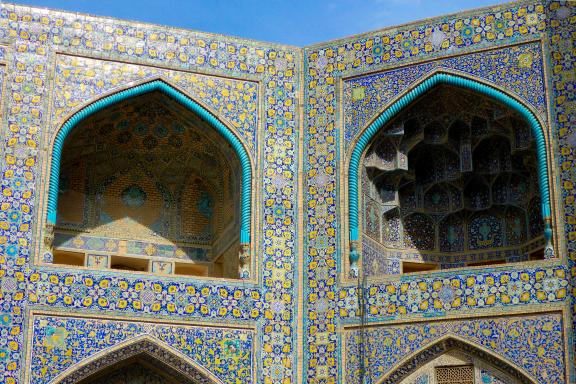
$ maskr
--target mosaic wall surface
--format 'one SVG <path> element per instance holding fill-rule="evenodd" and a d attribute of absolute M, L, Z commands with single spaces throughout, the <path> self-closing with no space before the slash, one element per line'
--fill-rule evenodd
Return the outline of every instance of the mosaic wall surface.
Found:
<path fill-rule="evenodd" d="M 7 69 L 2 95 L 2 164 L 0 213 L 0 381 L 8 384 L 23 383 L 27 355 L 44 383 L 74 362 L 65 352 L 76 349 L 83 357 L 102 348 L 84 333 L 88 324 L 114 343 L 147 331 L 171 345 L 183 346 L 182 354 L 197 353 L 197 361 L 225 382 L 251 382 L 270 384 L 348 382 L 343 357 L 354 349 L 342 349 L 341 326 L 361 323 L 357 283 L 341 279 L 347 257 L 344 216 L 344 158 L 351 139 L 385 104 L 438 67 L 472 75 L 515 94 L 542 115 L 552 114 L 552 143 L 561 171 L 557 181 L 559 214 L 565 214 L 567 251 L 559 249 L 557 255 L 570 257 L 570 266 L 563 266 L 561 261 L 409 276 L 369 282 L 366 308 L 369 321 L 384 321 L 405 316 L 438 318 L 469 312 L 479 315 L 504 314 L 510 309 L 539 309 L 568 302 L 571 278 L 576 278 L 576 220 L 574 216 L 574 74 L 576 7 L 565 2 L 528 1 L 439 18 L 301 49 L 136 23 L 3 4 L 0 10 L 0 47 L 0 63 L 5 60 Z M 51 139 L 67 115 L 103 95 L 158 76 L 175 85 L 220 117 L 250 147 L 255 178 L 253 261 L 257 280 L 244 282 L 215 281 L 69 269 L 36 265 L 45 207 L 45 181 Z M 387 330 L 408 329 L 424 346 L 430 329 L 454 332 L 489 349 L 503 348 L 500 355 L 532 372 L 543 382 L 564 382 L 564 362 L 573 358 L 570 332 L 565 345 L 562 321 L 555 314 L 515 318 L 461 320 L 375 328 L 374 338 Z M 33 329 L 27 329 L 26 311 L 48 309 L 55 311 L 81 313 L 95 319 L 36 317 Z M 139 329 L 148 318 L 193 321 L 197 326 L 157 325 L 149 329 Z M 218 367 L 208 356 L 209 349 L 230 357 Z M 222 340 L 240 340 L 240 350 L 254 351 L 252 356 L 238 355 L 237 345 L 221 346 Z M 353 106 L 365 105 L 365 111 L 348 120 L 343 113 Z M 534 335 L 535 345 L 519 345 L 517 333 Z M 299 201 L 298 170 L 302 170 L 303 201 Z M 542 93 L 542 71 L 548 83 L 549 98 Z M 370 362 L 380 367 L 395 363 L 384 358 Z M 375 96 L 379 86 L 391 90 L 379 100 Z M 144 322 L 131 325 L 121 317 L 139 317 Z M 223 324 L 239 326 L 217 336 Z M 244 341 L 242 327 L 256 327 Z M 390 357 L 403 353 L 389 345 Z M 97 319 L 102 315 L 121 318 L 113 321 Z M 211 341 L 205 344 L 193 343 L 199 338 Z M 572 298 L 571 309 L 576 313 L 576 299 Z M 304 153 L 298 153 L 301 138 Z M 303 224 L 297 217 L 302 208 Z M 299 109 L 301 93 L 304 107 Z"/>
<path fill-rule="evenodd" d="M 51 128 L 43 134 L 51 137 L 71 113 L 103 94 L 112 90 L 124 87 L 134 82 L 141 82 L 146 79 L 164 78 L 180 88 L 197 101 L 202 103 L 217 115 L 231 124 L 241 136 L 254 155 L 257 151 L 259 119 L 258 95 L 260 87 L 260 82 L 208 76 L 195 73 L 160 69 L 147 66 L 116 62 L 111 62 L 57 53 L 54 74 L 54 87 L 52 112 L 50 117 Z M 139 46 L 145 43 L 145 36 L 139 38 Z M 136 35 L 144 33 L 132 31 Z M 109 76 L 101 76 L 102 72 Z"/>
<path fill-rule="evenodd" d="M 8 333 L 1 346 L 17 346 L 3 359 L 0 380 L 7 383 L 20 382 L 24 361 L 23 314 L 27 307 L 45 302 L 42 293 L 60 286 L 67 292 L 67 305 L 97 305 L 96 313 L 102 313 L 105 304 L 111 314 L 122 314 L 121 307 L 136 308 L 145 316 L 159 316 L 152 309 L 168 305 L 178 316 L 206 321 L 257 322 L 260 331 L 269 330 L 262 338 L 263 348 L 258 350 L 256 382 L 290 382 L 296 373 L 294 319 L 296 307 L 291 305 L 297 289 L 294 271 L 297 231 L 296 172 L 298 112 L 296 99 L 300 86 L 295 67 L 300 61 L 300 51 L 292 48 L 192 32 L 67 13 L 51 12 L 3 4 L 0 13 L 0 37 L 18 53 L 10 57 L 10 93 L 6 100 L 10 107 L 5 122 L 7 130 L 1 201 L 2 211 L 10 213 L 3 222 L 0 240 L 2 248 L 3 306 L 6 322 L 1 328 Z M 258 201 L 267 203 L 253 208 L 263 220 L 258 222 L 253 251 L 262 250 L 257 259 L 258 282 L 242 285 L 225 282 L 221 284 L 191 279 L 172 279 L 144 276 L 140 279 L 120 273 L 107 275 L 77 272 L 69 269 L 28 268 L 34 256 L 34 225 L 43 214 L 37 211 L 45 186 L 40 183 L 47 162 L 45 150 L 54 131 L 68 113 L 96 97 L 122 88 L 130 82 L 141 81 L 159 76 L 176 85 L 222 118 L 252 148 L 255 186 L 267 185 L 258 192 Z M 129 289 L 124 293 L 111 293 L 101 280 L 112 281 Z M 83 299 L 80 292 L 86 288 L 92 293 L 101 292 L 101 300 Z M 75 56 L 95 54 L 106 61 Z M 58 292 L 47 302 L 64 299 Z M 66 282 L 81 285 L 64 287 Z M 39 283 L 46 276 L 48 285 Z M 139 300 L 142 289 L 147 292 Z M 179 291 L 181 298 L 173 302 Z M 232 368 L 222 366 L 223 372 Z"/>
<path fill-rule="evenodd" d="M 354 383 L 359 382 L 361 352 L 358 346 L 362 336 L 366 342 L 365 356 L 367 363 L 365 370 L 369 383 L 377 383 L 382 376 L 390 373 L 400 360 L 406 359 L 425 346 L 432 346 L 436 340 L 448 335 L 460 337 L 511 361 L 541 383 L 566 383 L 563 363 L 558 363 L 564 360 L 564 346 L 562 316 L 557 314 L 534 316 L 485 319 L 375 327 L 363 331 L 355 330 L 347 332 L 345 336 L 346 349 L 345 356 L 345 382 Z"/>
<path fill-rule="evenodd" d="M 571 272 L 573 288 L 571 298 L 572 318 L 573 322 L 572 327 L 573 331 L 569 337 L 569 344 L 574 345 L 572 352 L 572 362 L 576 361 L 576 344 L 574 336 L 576 332 L 576 209 L 574 183 L 576 179 L 576 61 L 576 53 L 573 49 L 576 45 L 576 6 L 571 2 L 559 2 L 553 1 L 548 4 L 547 10 L 551 20 L 548 30 L 548 64 L 551 72 L 548 78 L 551 92 L 551 107 L 555 136 L 558 143 L 558 167 L 561 171 L 559 176 L 561 184 L 559 202 L 564 214 L 565 236 L 567 247 L 568 268 Z M 572 378 L 576 377 L 576 364 L 571 364 L 570 369 Z"/>
<path fill-rule="evenodd" d="M 514 95 L 528 104 L 546 121 L 547 103 L 543 85 L 549 76 L 542 77 L 547 58 L 532 40 L 547 40 L 547 22 L 563 28 L 563 35 L 555 40 L 562 45 L 564 54 L 555 54 L 566 69 L 558 70 L 573 80 L 573 51 L 567 40 L 574 38 L 574 6 L 567 3 L 537 3 L 523 2 L 503 5 L 490 10 L 480 10 L 383 31 L 306 48 L 305 74 L 307 84 L 305 126 L 305 170 L 308 187 L 304 189 L 306 210 L 305 257 L 306 272 L 305 305 L 307 340 L 315 345 L 306 349 L 305 365 L 309 382 L 328 383 L 343 370 L 338 359 L 339 338 L 337 334 L 342 315 L 348 316 L 357 299 L 356 288 L 339 288 L 338 280 L 346 274 L 343 265 L 348 256 L 345 227 L 340 219 L 345 217 L 346 203 L 333 205 L 344 197 L 346 151 L 354 135 L 371 118 L 385 107 L 386 102 L 426 78 L 426 74 L 435 68 L 444 68 L 462 74 L 469 74 Z M 408 311 L 405 305 L 402 313 L 397 312 L 395 287 L 392 292 L 382 295 L 393 302 L 374 309 L 385 322 L 387 312 L 400 315 Z M 437 308 L 452 307 L 447 302 L 454 298 L 457 305 L 466 305 L 467 299 L 450 293 L 446 304 L 441 300 L 436 303 Z M 572 188 L 573 164 L 565 165 L 564 187 Z M 574 274 L 574 269 L 561 268 L 565 289 L 569 291 L 569 274 Z M 472 308 L 480 308 L 494 300 L 490 299 L 471 299 Z M 402 277 L 408 281 L 426 284 L 426 277 Z M 571 97 L 566 92 L 563 98 L 549 100 L 563 103 Z M 562 83 L 560 90 L 573 89 L 573 84 Z M 357 110 L 355 117 L 350 117 L 345 108 Z M 392 262 L 383 268 L 394 271 L 396 265 Z M 476 54 L 472 51 L 487 48 L 493 50 Z M 449 276 L 457 281 L 467 273 Z M 341 83 L 341 78 L 360 76 Z M 416 63 L 420 60 L 434 60 L 424 64 Z M 523 88 L 522 83 L 533 84 L 528 88 Z M 392 77 L 391 71 L 402 75 Z M 550 130 L 556 132 L 555 123 Z M 562 22 L 553 21 L 558 16 Z M 535 270 L 522 276 L 530 276 Z M 381 290 L 373 287 L 373 293 Z M 335 304 L 333 297 L 340 298 Z M 384 73 L 365 74 L 380 71 Z"/>
<path fill-rule="evenodd" d="M 403 68 L 385 71 L 377 74 L 349 79 L 344 81 L 344 133 L 345 149 L 349 148 L 351 142 L 364 127 L 383 110 L 384 106 L 408 88 L 415 85 L 432 72 L 446 69 L 460 72 L 496 84 L 513 92 L 518 97 L 542 115 L 546 113 L 546 104 L 543 78 L 544 74 L 541 43 L 527 43 L 521 45 L 513 46 L 491 51 L 467 54 L 410 66 Z"/>
<path fill-rule="evenodd" d="M 107 348 L 112 348 L 137 336 L 148 335 L 170 346 L 187 356 L 197 364 L 211 372 L 225 383 L 248 382 L 253 375 L 253 358 L 255 343 L 253 331 L 243 330 L 156 325 L 148 323 L 142 323 L 88 320 L 77 318 L 62 318 L 47 316 L 34 316 L 30 368 L 32 383 L 48 383 L 67 368 Z"/>
<path fill-rule="evenodd" d="M 463 272 L 457 275 L 448 272 L 438 273 L 433 276 L 404 276 L 400 279 L 385 281 L 368 281 L 363 288 L 365 303 L 363 320 L 370 322 L 401 319 L 407 315 L 442 316 L 458 310 L 469 312 L 484 309 L 497 309 L 501 312 L 522 305 L 529 305 L 561 303 L 568 297 L 570 287 L 569 272 L 563 267 L 535 268 L 525 268 L 514 272 L 505 267 Z M 357 323 L 360 315 L 357 298 L 357 285 L 346 288 L 341 288 L 338 294 L 338 299 L 335 304 L 341 320 L 348 323 Z M 321 307 L 320 303 L 329 304 L 316 297 L 313 302 L 316 308 Z"/>

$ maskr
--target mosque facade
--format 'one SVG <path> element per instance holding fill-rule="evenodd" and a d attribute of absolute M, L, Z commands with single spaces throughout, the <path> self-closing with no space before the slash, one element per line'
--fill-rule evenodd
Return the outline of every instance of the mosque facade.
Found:
<path fill-rule="evenodd" d="M 568 1 L 528 0 L 438 17 L 301 48 L 168 27 L 3 3 L 0 7 L 0 179 L 0 382 L 8 384 L 89 383 L 438 384 L 576 383 L 576 265 L 576 3 Z"/>

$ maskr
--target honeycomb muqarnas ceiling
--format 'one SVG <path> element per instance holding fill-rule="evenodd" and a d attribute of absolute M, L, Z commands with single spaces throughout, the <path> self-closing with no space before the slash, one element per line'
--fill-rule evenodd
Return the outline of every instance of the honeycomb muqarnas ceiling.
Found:
<path fill-rule="evenodd" d="M 366 234 L 392 248 L 414 248 L 425 251 L 463 252 L 467 250 L 520 245 L 543 234 L 543 224 L 540 212 L 534 143 L 528 125 L 508 108 L 471 92 L 444 86 L 434 90 L 416 102 L 386 129 L 382 130 L 369 149 L 365 158 L 364 187 L 366 199 Z M 378 226 L 375 210 L 382 219 L 382 230 Z"/>

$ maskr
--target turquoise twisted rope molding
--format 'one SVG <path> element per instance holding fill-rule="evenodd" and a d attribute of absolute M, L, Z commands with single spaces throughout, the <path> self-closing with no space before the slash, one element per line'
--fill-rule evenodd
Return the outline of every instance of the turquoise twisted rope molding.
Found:
<path fill-rule="evenodd" d="M 348 181 L 349 189 L 349 210 L 350 240 L 353 244 L 359 240 L 359 224 L 358 175 L 361 157 L 365 149 L 376 133 L 401 111 L 417 98 L 439 84 L 444 84 L 472 90 L 493 98 L 520 113 L 529 123 L 536 140 L 536 144 L 538 164 L 538 175 L 542 214 L 546 225 L 545 234 L 549 244 L 552 236 L 551 223 L 551 213 L 547 167 L 547 157 L 545 140 L 542 127 L 531 111 L 525 106 L 510 96 L 490 86 L 455 75 L 444 73 L 437 73 L 424 81 L 394 103 L 381 114 L 362 134 L 355 145 L 350 160 Z M 350 258 L 352 264 L 358 260 L 359 255 L 353 254 L 358 251 L 353 247 Z"/>
<path fill-rule="evenodd" d="M 155 91 L 159 91 L 172 98 L 198 115 L 207 122 L 230 143 L 240 160 L 242 171 L 241 200 L 240 241 L 244 245 L 250 242 L 251 191 L 252 172 L 250 160 L 247 152 L 240 140 L 232 133 L 230 129 L 217 119 L 213 114 L 184 94 L 161 80 L 155 80 L 119 92 L 103 98 L 87 106 L 68 119 L 59 131 L 53 145 L 48 197 L 47 220 L 50 224 L 56 224 L 60 167 L 63 145 L 68 134 L 84 119 L 114 104 L 130 98 Z"/>

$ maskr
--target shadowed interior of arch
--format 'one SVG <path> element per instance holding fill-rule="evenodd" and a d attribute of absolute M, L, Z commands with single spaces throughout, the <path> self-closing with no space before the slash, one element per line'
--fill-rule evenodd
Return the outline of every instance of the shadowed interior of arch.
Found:
<path fill-rule="evenodd" d="M 193 112 L 163 93 L 156 91 L 126 99 L 97 112 L 80 122 L 65 139 L 61 158 L 58 198 L 58 212 L 53 244 L 54 248 L 54 263 L 76 264 L 75 257 L 82 257 L 86 265 L 123 269 L 236 278 L 238 274 L 241 181 L 242 175 L 240 162 L 231 145 L 209 124 Z"/>
<path fill-rule="evenodd" d="M 140 383 L 153 384 L 196 384 L 196 383 L 161 361 L 145 353 L 142 353 L 107 367 L 77 382 L 79 384 L 134 384 Z"/>
<path fill-rule="evenodd" d="M 363 270 L 368 275 L 374 275 L 501 263 L 543 258 L 546 243 L 542 213 L 538 174 L 538 160 L 534 135 L 528 122 L 511 108 L 489 97 L 473 91 L 449 85 L 437 85 L 411 104 L 375 134 L 365 151 L 361 164 L 361 204 L 363 236 Z"/>
<path fill-rule="evenodd" d="M 173 383 L 192 384 L 208 384 L 221 383 L 220 380 L 186 357 L 172 351 L 170 347 L 148 336 L 144 336 L 124 343 L 120 348 L 112 348 L 108 351 L 104 351 L 87 360 L 71 366 L 59 376 L 55 378 L 54 382 L 62 384 L 86 384 L 131 383 L 169 384 Z"/>

